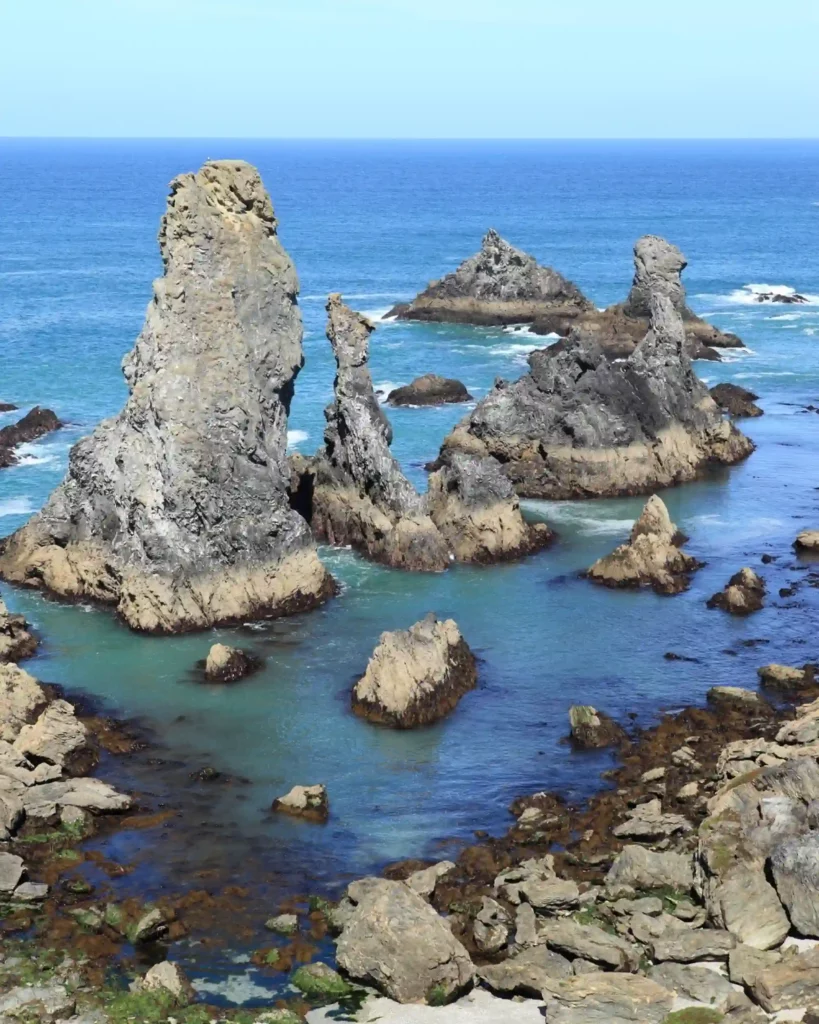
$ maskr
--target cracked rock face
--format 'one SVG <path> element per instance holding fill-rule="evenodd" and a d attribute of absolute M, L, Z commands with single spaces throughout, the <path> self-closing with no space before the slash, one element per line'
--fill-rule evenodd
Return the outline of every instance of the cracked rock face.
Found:
<path fill-rule="evenodd" d="M 652 299 L 651 329 L 629 359 L 611 362 L 596 343 L 575 332 L 567 339 L 529 356 L 530 372 L 513 383 L 500 382 L 445 439 L 443 448 L 498 458 L 520 497 L 559 499 L 637 494 L 696 479 L 710 463 L 734 464 L 750 454 L 754 445 L 725 419 L 692 368 L 686 353 L 683 323 L 671 300 L 658 288 Z"/>
<path fill-rule="evenodd" d="M 286 493 L 289 476 L 285 455 L 287 417 L 295 379 L 303 363 L 295 268 L 278 240 L 273 208 L 256 169 L 244 162 L 220 161 L 174 179 L 159 235 L 165 275 L 157 280 L 142 332 L 122 365 L 130 393 L 123 410 L 73 447 L 67 476 L 39 514 L 5 542 L 0 558 L 0 572 L 7 580 L 44 588 L 61 596 L 112 603 L 131 628 L 156 632 L 174 632 L 298 611 L 314 606 L 330 594 L 331 581 L 318 559 L 307 525 L 289 506 Z"/>
<path fill-rule="evenodd" d="M 552 268 L 540 266 L 535 258 L 509 244 L 495 230 L 490 229 L 483 239 L 480 251 L 463 262 L 455 272 L 433 282 L 410 303 L 397 306 L 388 315 L 403 319 L 488 325 L 523 323 L 554 312 L 573 314 L 594 308 L 575 285 Z"/>

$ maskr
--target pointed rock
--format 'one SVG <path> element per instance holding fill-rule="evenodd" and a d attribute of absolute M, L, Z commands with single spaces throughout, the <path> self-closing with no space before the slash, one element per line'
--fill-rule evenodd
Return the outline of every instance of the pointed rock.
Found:
<path fill-rule="evenodd" d="M 397 306 L 386 315 L 404 319 L 443 322 L 455 322 L 479 325 L 494 325 L 530 322 L 537 317 L 557 313 L 573 315 L 593 307 L 576 286 L 553 269 L 539 265 L 534 257 L 510 245 L 494 229 L 490 229 L 482 240 L 481 250 L 461 264 L 455 272 L 433 282 L 410 303 Z"/>
<path fill-rule="evenodd" d="M 763 606 L 765 593 L 765 586 L 764 582 L 755 571 L 748 567 L 744 567 L 733 576 L 723 590 L 713 595 L 707 602 L 708 608 L 718 608 L 735 615 L 744 616 L 760 610 Z"/>
<path fill-rule="evenodd" d="M 29 631 L 28 624 L 23 616 L 9 613 L 5 604 L 0 597 L 0 662 L 16 662 L 34 654 L 37 647 L 37 641 Z"/>
<path fill-rule="evenodd" d="M 354 546 L 376 561 L 407 570 L 441 571 L 451 564 L 447 543 L 426 513 L 425 502 L 405 476 L 389 448 L 393 436 L 389 421 L 376 400 L 368 366 L 369 338 L 374 326 L 364 317 L 347 307 L 336 293 L 329 298 L 327 335 L 333 348 L 337 365 L 334 402 L 326 409 L 325 447 L 311 460 L 303 460 L 296 489 L 309 497 L 304 505 L 293 500 L 310 522 L 316 536 L 333 544 Z"/>
<path fill-rule="evenodd" d="M 663 501 L 654 494 L 648 501 L 633 527 L 629 541 L 617 547 L 613 552 L 594 563 L 588 571 L 590 580 L 612 587 L 635 587 L 650 586 L 659 593 L 668 594 L 680 593 L 690 585 L 690 573 L 701 567 L 701 563 L 681 551 L 678 545 L 682 539 Z"/>
<path fill-rule="evenodd" d="M 289 474 L 285 456 L 287 416 L 295 378 L 303 364 L 301 320 L 296 300 L 298 284 L 293 264 L 279 242 L 272 205 L 256 169 L 242 161 L 219 161 L 174 179 L 159 236 L 165 276 L 157 280 L 143 331 L 122 365 L 130 393 L 123 410 L 73 447 L 67 477 L 37 516 L 4 543 L 0 572 L 6 579 L 46 589 L 64 597 L 111 602 L 132 629 L 169 633 L 296 612 L 319 604 L 331 591 L 331 580 L 318 559 L 309 530 L 287 502 Z"/>
<path fill-rule="evenodd" d="M 529 358 L 530 372 L 514 383 L 500 382 L 445 439 L 443 448 L 498 458 L 520 497 L 557 499 L 638 494 L 698 478 L 713 462 L 731 465 L 750 454 L 754 446 L 721 413 L 694 372 L 684 350 L 684 325 L 670 300 L 659 290 L 652 302 L 651 328 L 630 358 L 615 363 L 606 358 L 598 345 L 575 334 L 549 348 L 533 352 Z"/>

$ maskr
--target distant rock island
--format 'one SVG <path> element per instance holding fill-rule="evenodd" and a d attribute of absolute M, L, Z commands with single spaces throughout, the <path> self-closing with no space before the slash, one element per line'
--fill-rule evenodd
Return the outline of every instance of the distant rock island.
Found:
<path fill-rule="evenodd" d="M 648 235 L 638 240 L 634 249 L 635 273 L 632 287 L 625 302 L 600 311 L 577 287 L 552 268 L 540 266 L 534 258 L 509 244 L 491 229 L 483 239 L 480 252 L 463 262 L 455 272 L 433 282 L 409 303 L 396 305 L 386 316 L 409 320 L 467 323 L 482 326 L 529 324 L 536 334 L 567 336 L 573 326 L 594 340 L 610 358 L 624 358 L 632 353 L 649 328 L 648 281 L 654 279 L 683 319 L 689 357 L 719 359 L 717 348 L 743 347 L 737 335 L 723 332 L 695 315 L 688 306 L 680 275 L 687 264 L 680 250 L 660 237 Z"/>
<path fill-rule="evenodd" d="M 218 161 L 175 179 L 158 235 L 165 275 L 156 281 L 142 332 L 122 365 L 130 393 L 123 410 L 72 447 L 67 477 L 36 516 L 1 545 L 0 575 L 7 580 L 42 588 L 63 597 L 112 603 L 131 628 L 155 632 L 175 632 L 301 611 L 323 601 L 332 591 L 333 582 L 319 560 L 309 528 L 287 502 L 286 420 L 296 375 L 304 364 L 296 271 L 278 239 L 272 205 L 256 169 L 242 161 Z"/>

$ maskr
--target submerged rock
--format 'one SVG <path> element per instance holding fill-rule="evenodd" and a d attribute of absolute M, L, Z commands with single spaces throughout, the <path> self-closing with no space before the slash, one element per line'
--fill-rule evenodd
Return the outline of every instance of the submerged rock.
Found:
<path fill-rule="evenodd" d="M 438 461 L 438 468 L 430 474 L 427 500 L 430 515 L 459 562 L 491 563 L 522 557 L 548 546 L 554 539 L 554 532 L 544 523 L 529 523 L 524 519 L 514 489 L 496 459 L 471 455 L 447 450 Z"/>
<path fill-rule="evenodd" d="M 477 679 L 475 659 L 453 619 L 442 621 L 431 614 L 408 629 L 383 633 L 362 678 L 354 686 L 352 702 L 355 713 L 375 723 L 403 729 L 429 724 L 443 717 L 453 709 L 464 694 L 475 686 Z"/>
<path fill-rule="evenodd" d="M 426 512 L 424 500 L 409 482 L 389 449 L 392 438 L 391 426 L 376 399 L 368 366 L 369 338 L 374 326 L 364 317 L 345 306 L 340 295 L 331 295 L 327 304 L 328 320 L 327 335 L 333 348 L 337 365 L 333 402 L 326 410 L 325 445 L 312 460 L 293 461 L 297 478 L 295 490 L 305 500 L 292 499 L 311 524 L 315 535 L 331 544 L 356 546 L 374 560 L 402 569 L 439 571 L 449 567 L 450 554 L 446 543 Z"/>
<path fill-rule="evenodd" d="M 572 315 L 593 307 L 576 286 L 552 268 L 539 266 L 535 258 L 514 247 L 491 228 L 483 238 L 480 252 L 463 262 L 455 272 L 433 282 L 410 303 L 397 305 L 386 316 L 402 319 L 487 325 L 498 325 L 530 322 L 540 316 L 557 313 Z"/>
<path fill-rule="evenodd" d="M 15 424 L 0 428 L 0 468 L 5 468 L 16 464 L 18 460 L 14 452 L 15 448 L 25 443 L 29 443 L 64 426 L 53 411 L 36 406 Z"/>
<path fill-rule="evenodd" d="M 159 237 L 165 275 L 156 281 L 143 332 L 122 365 L 130 393 L 123 410 L 72 447 L 67 477 L 41 511 L 2 545 L 0 575 L 9 580 L 47 589 L 61 596 L 110 602 L 132 629 L 168 633 L 296 612 L 317 605 L 331 593 L 331 579 L 319 561 L 309 529 L 287 501 L 286 427 L 293 383 L 303 361 L 296 271 L 277 237 L 273 208 L 256 169 L 240 161 L 217 161 L 174 179 Z"/>
<path fill-rule="evenodd" d="M 573 705 L 569 710 L 570 731 L 571 739 L 577 746 L 587 749 L 601 748 L 618 744 L 626 738 L 625 730 L 617 723 L 607 715 L 590 706 Z"/>
<path fill-rule="evenodd" d="M 709 389 L 711 396 L 722 409 L 734 417 L 758 417 L 763 415 L 763 410 L 756 405 L 755 401 L 759 396 L 744 388 L 732 383 L 721 383 Z"/>
<path fill-rule="evenodd" d="M 292 816 L 320 822 L 326 821 L 329 814 L 329 801 L 326 787 L 322 784 L 308 786 L 296 785 L 286 794 L 274 801 L 272 809 Z"/>
<path fill-rule="evenodd" d="M 690 585 L 690 573 L 701 567 L 701 563 L 680 550 L 681 536 L 671 520 L 666 505 L 654 494 L 648 501 L 632 529 L 629 541 L 617 547 L 613 552 L 594 563 L 588 571 L 590 580 L 612 587 L 631 587 L 652 586 L 658 593 L 669 594 L 680 593 Z"/>
<path fill-rule="evenodd" d="M 28 624 L 23 616 L 11 614 L 0 597 L 0 662 L 16 662 L 33 655 L 37 647 L 37 639 L 29 632 Z"/>
<path fill-rule="evenodd" d="M 387 400 L 388 404 L 398 406 L 423 406 L 438 405 L 471 401 L 472 397 L 460 381 L 446 378 L 430 373 L 416 378 L 408 385 L 390 391 Z"/>
<path fill-rule="evenodd" d="M 238 681 L 253 672 L 258 666 L 258 660 L 252 655 L 242 650 L 218 643 L 210 648 L 205 664 L 205 676 L 209 681 L 226 683 Z"/>
<path fill-rule="evenodd" d="M 387 996 L 401 1003 L 444 1002 L 470 986 L 476 971 L 465 949 L 453 935 L 447 923 L 419 896 L 403 883 L 385 881 L 365 894 L 351 914 L 338 941 L 336 956 L 339 966 L 354 979 L 374 985 Z"/>
<path fill-rule="evenodd" d="M 723 590 L 713 595 L 707 602 L 708 608 L 718 608 L 735 615 L 747 615 L 757 611 L 763 607 L 765 592 L 764 581 L 752 569 L 745 567 L 733 575 Z"/>
<path fill-rule="evenodd" d="M 555 499 L 636 494 L 696 479 L 712 463 L 734 464 L 752 452 L 753 444 L 725 419 L 695 374 L 685 353 L 682 320 L 671 302 L 659 288 L 652 303 L 651 329 L 628 360 L 609 362 L 598 345 L 574 332 L 568 339 L 529 355 L 530 372 L 512 384 L 500 382 L 445 439 L 444 448 L 500 459 L 519 496 Z"/>

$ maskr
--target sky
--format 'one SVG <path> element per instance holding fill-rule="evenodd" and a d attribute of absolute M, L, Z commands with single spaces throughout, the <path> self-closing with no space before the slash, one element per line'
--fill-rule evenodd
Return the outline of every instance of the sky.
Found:
<path fill-rule="evenodd" d="M 0 0 L 0 136 L 267 138 L 744 138 L 819 137 L 819 0 L 570 0 Z"/>

